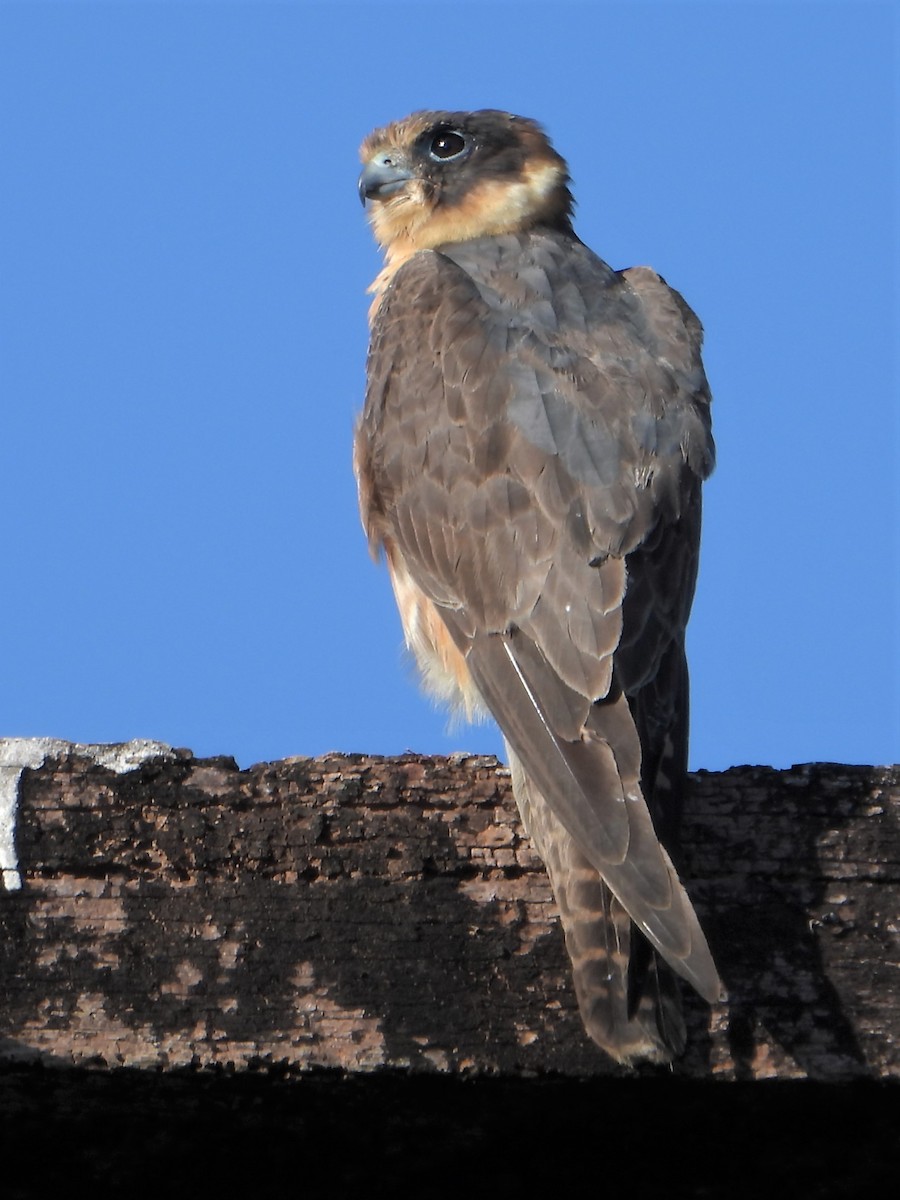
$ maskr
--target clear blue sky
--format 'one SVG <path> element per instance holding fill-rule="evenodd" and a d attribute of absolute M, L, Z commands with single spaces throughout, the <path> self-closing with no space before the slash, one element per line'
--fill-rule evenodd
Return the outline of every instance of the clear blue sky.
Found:
<path fill-rule="evenodd" d="M 366 288 L 379 264 L 356 194 L 357 144 L 369 129 L 420 107 L 501 107 L 541 119 L 572 166 L 580 237 L 617 268 L 648 262 L 682 292 L 704 321 L 720 464 L 706 494 L 703 565 L 692 627 L 693 765 L 894 760 L 900 757 L 898 681 L 897 169 L 898 7 L 879 3 L 363 3 L 26 2 L 0 4 L 0 108 L 3 130 L 0 236 L 3 556 L 0 733 L 105 742 L 143 736 L 252 761 L 327 751 L 500 750 L 493 728 L 451 730 L 413 684 L 385 571 L 370 563 L 358 520 L 349 446 L 364 383 Z"/>

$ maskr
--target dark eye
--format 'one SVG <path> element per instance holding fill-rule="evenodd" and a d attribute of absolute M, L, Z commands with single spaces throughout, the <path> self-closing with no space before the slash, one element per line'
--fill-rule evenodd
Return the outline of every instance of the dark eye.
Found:
<path fill-rule="evenodd" d="M 429 154 L 434 160 L 445 161 L 458 157 L 467 149 L 468 143 L 466 137 L 456 131 L 444 129 L 435 133 L 432 137 L 428 147 Z"/>

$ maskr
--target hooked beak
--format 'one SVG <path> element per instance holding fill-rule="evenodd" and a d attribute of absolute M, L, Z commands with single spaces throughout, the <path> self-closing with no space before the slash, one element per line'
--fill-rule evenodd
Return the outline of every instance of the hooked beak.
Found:
<path fill-rule="evenodd" d="M 362 170 L 359 179 L 359 195 L 363 205 L 372 200 L 382 200 L 396 193 L 414 176 L 398 153 L 382 152 L 369 161 Z"/>

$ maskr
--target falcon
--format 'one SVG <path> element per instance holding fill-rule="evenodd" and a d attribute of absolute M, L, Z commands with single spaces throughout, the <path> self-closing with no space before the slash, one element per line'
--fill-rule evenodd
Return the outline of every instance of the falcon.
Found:
<path fill-rule="evenodd" d="M 354 459 L 363 522 L 373 555 L 385 557 L 408 645 L 431 692 L 469 718 L 491 714 L 504 734 L 519 813 L 548 871 L 561 916 L 581 1016 L 589 1036 L 618 1062 L 669 1061 L 686 1043 L 676 974 L 714 1003 L 722 989 L 704 934 L 667 850 L 675 843 L 687 768 L 688 698 L 685 634 L 698 568 L 702 482 L 713 466 L 709 391 L 701 360 L 702 327 L 681 296 L 648 267 L 614 271 L 574 235 L 568 168 L 537 122 L 499 110 L 470 112 L 422 111 L 373 132 L 362 143 L 359 190 L 386 264 L 374 282 L 365 406 L 355 434 Z"/>

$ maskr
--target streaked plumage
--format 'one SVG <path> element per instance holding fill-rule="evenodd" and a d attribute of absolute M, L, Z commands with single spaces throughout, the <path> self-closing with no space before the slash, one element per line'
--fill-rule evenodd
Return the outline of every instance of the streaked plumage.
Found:
<path fill-rule="evenodd" d="M 373 553 L 385 552 L 407 639 L 433 692 L 470 715 L 487 708 L 505 734 L 519 811 L 548 869 L 561 912 L 582 1016 L 592 1038 L 618 1060 L 669 1059 L 685 1042 L 677 990 L 666 963 L 712 1002 L 721 988 L 703 933 L 663 845 L 675 837 L 687 756 L 687 682 L 684 637 L 697 572 L 701 482 L 713 465 L 708 391 L 700 357 L 701 325 L 682 299 L 648 268 L 614 272 L 573 235 L 567 168 L 535 122 L 489 110 L 475 113 L 422 112 L 374 133 L 363 143 L 361 188 L 387 264 L 375 283 L 366 402 L 354 445 L 362 515 Z"/>

